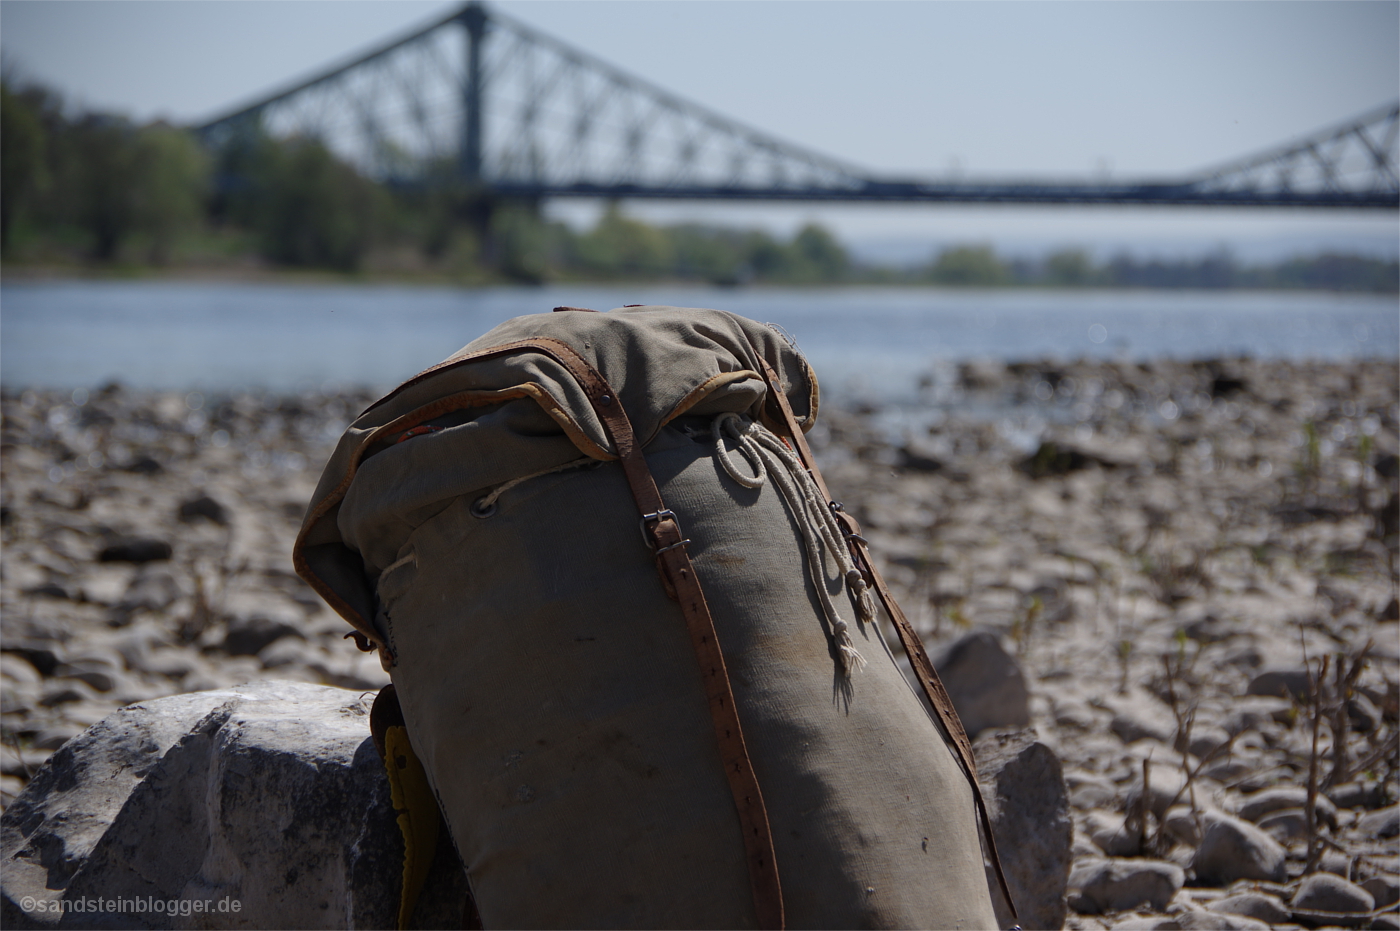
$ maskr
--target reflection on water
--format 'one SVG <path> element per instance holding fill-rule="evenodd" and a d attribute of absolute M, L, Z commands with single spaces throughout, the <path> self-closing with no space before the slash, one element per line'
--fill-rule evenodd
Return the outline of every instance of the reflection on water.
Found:
<path fill-rule="evenodd" d="M 958 360 L 1207 358 L 1246 355 L 1258 358 L 1395 358 L 1400 350 L 1395 296 L 1243 292 L 963 291 L 888 288 L 742 289 L 641 286 L 464 289 L 390 286 L 303 286 L 217 283 L 47 282 L 4 285 L 0 376 L 6 386 L 92 387 L 114 380 L 136 387 L 303 390 L 344 384 L 388 387 L 440 360 L 503 320 L 565 304 L 603 309 L 636 302 L 717 307 L 783 326 L 809 356 L 829 392 L 876 401 L 934 399 L 953 384 Z"/>

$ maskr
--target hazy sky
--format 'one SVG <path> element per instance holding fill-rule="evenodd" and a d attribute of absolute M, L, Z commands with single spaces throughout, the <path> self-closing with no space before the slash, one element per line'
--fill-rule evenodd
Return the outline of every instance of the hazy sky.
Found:
<path fill-rule="evenodd" d="M 1400 2 L 864 2 L 781 2 L 500 2 L 496 8 L 653 82 L 766 131 L 885 174 L 940 175 L 957 165 L 965 176 L 1049 175 L 1091 177 L 1173 176 L 1268 148 L 1400 97 Z M 439 2 L 167 2 L 4 0 L 0 4 L 0 42 L 9 71 L 45 82 L 86 107 L 196 122 L 446 12 L 455 4 Z M 1248 254 L 1334 245 L 1394 253 L 1400 246 L 1396 215 L 1253 211 L 888 207 L 708 207 L 680 205 L 636 208 L 658 218 L 693 216 L 786 230 L 808 218 L 826 222 L 848 239 L 910 246 L 982 239 L 1014 251 L 1075 242 L 1101 249 L 1123 241 L 1146 251 L 1180 251 L 1226 244 Z"/>

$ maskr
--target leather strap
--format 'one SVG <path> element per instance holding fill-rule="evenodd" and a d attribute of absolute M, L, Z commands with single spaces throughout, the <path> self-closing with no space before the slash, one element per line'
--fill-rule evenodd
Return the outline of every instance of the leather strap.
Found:
<path fill-rule="evenodd" d="M 1015 921 L 1017 914 L 996 848 L 989 815 L 977 776 L 976 764 L 969 739 L 949 696 L 928 657 L 921 640 L 891 594 L 870 553 L 857 521 L 832 499 L 778 376 L 770 364 L 760 355 L 759 359 L 770 399 L 778 409 L 777 422 L 783 426 L 805 467 L 845 530 L 849 548 L 856 564 L 878 596 L 896 630 L 913 669 L 941 724 L 953 743 L 954 754 L 970 783 L 992 863 L 1001 890 Z"/>
<path fill-rule="evenodd" d="M 657 566 L 668 595 L 680 604 L 696 653 L 726 775 L 740 820 L 752 892 L 760 928 L 783 929 L 784 909 L 770 825 L 762 793 L 751 763 L 715 627 L 676 516 L 665 505 L 628 418 L 613 389 L 590 364 L 565 343 L 547 337 L 512 344 L 516 350 L 527 348 L 547 355 L 565 367 L 584 390 L 609 435 L 642 518 L 643 527 L 657 555 Z"/>

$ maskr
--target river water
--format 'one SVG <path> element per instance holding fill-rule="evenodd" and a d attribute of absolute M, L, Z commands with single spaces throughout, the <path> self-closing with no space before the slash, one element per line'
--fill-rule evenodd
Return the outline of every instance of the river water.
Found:
<path fill-rule="evenodd" d="M 921 376 L 945 377 L 957 360 L 1213 358 L 1244 355 L 1267 359 L 1400 357 L 1400 302 L 1392 296 L 1252 292 L 980 291 L 915 288 L 726 289 L 642 285 L 461 289 L 452 287 L 252 284 L 231 282 L 8 282 L 0 287 L 0 381 L 10 391 L 27 386 L 89 388 L 115 381 L 137 388 L 303 391 L 353 385 L 387 388 L 442 359 L 501 321 L 563 304 L 601 309 L 637 303 L 716 307 L 782 326 L 808 355 L 829 394 L 880 401 L 911 399 Z"/>

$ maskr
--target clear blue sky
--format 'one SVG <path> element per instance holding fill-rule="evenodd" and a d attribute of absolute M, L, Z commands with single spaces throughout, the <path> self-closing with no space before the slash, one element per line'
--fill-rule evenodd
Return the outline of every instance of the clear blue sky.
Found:
<path fill-rule="evenodd" d="M 899 2 L 515 2 L 495 4 L 504 12 L 709 107 L 775 134 L 881 172 L 936 176 L 956 165 L 965 175 L 1171 176 L 1254 152 L 1400 97 L 1400 2 Z M 197 121 L 451 9 L 445 2 L 169 2 L 2 0 L 0 38 L 7 68 L 60 89 L 76 103 L 145 118 Z M 1400 247 L 1395 216 L 1162 210 L 893 207 L 702 207 L 679 205 L 636 208 L 659 219 L 686 216 L 786 230 L 809 218 L 827 223 L 847 240 L 896 252 L 961 241 L 988 241 L 1010 252 L 1078 244 L 1106 250 L 1122 243 L 1143 252 L 1199 251 L 1224 243 L 1248 256 L 1333 245 L 1394 254 Z M 584 222 L 588 210 L 560 208 L 562 214 Z"/>

